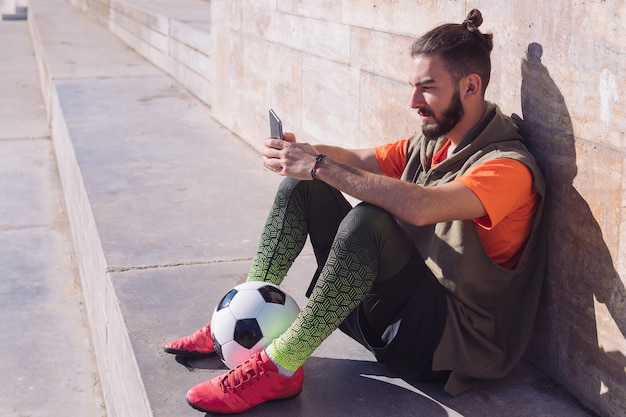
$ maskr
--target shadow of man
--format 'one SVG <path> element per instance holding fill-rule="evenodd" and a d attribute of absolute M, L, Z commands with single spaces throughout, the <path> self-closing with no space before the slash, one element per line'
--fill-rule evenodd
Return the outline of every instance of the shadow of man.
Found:
<path fill-rule="evenodd" d="M 545 221 L 548 243 L 548 258 L 545 281 L 534 333 L 527 356 L 560 381 L 584 402 L 605 413 L 619 415 L 626 407 L 626 298 L 626 291 L 621 278 L 615 268 L 609 248 L 619 248 L 620 217 L 616 215 L 621 204 L 622 173 L 613 174 L 609 167 L 621 164 L 619 153 L 576 139 L 566 104 L 562 95 L 541 60 L 543 50 L 540 44 L 532 43 L 528 46 L 527 57 L 522 62 L 521 106 L 524 120 L 518 120 L 522 132 L 545 174 L 548 190 L 545 209 Z M 583 170 L 578 172 L 576 152 L 587 154 Z M 592 199 L 593 210 L 579 193 L 577 187 Z M 601 228 L 593 214 L 603 223 Z"/>

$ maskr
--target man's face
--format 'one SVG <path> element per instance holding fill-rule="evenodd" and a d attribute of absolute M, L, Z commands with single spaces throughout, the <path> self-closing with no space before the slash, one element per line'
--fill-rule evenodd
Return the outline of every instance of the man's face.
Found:
<path fill-rule="evenodd" d="M 422 121 L 422 132 L 427 138 L 434 139 L 440 136 L 448 134 L 458 123 L 462 119 L 464 112 L 458 85 L 454 83 L 451 76 L 438 56 L 428 56 L 420 55 L 412 59 L 408 83 L 414 88 L 411 97 L 411 108 L 417 109 L 419 115 Z"/>

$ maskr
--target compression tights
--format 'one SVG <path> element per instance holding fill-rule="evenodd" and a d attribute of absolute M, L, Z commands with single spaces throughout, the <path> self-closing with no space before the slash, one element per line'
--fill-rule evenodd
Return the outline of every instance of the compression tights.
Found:
<path fill-rule="evenodd" d="M 280 285 L 292 264 L 304 246 L 306 239 L 309 234 L 319 266 L 319 278 L 308 301 L 294 322 L 281 337 L 274 340 L 267 350 L 270 357 L 286 370 L 296 371 L 313 352 L 343 321 L 360 303 L 369 291 L 378 275 L 390 276 L 397 272 L 398 266 L 405 264 L 409 255 L 404 245 L 385 244 L 384 229 L 396 226 L 389 215 L 375 217 L 383 210 L 367 205 L 359 205 L 354 210 L 339 192 L 320 182 L 286 179 L 280 186 L 260 240 L 258 250 L 248 276 L 248 281 L 265 281 Z M 395 259 L 391 262 L 381 262 L 383 251 L 394 254 Z"/>

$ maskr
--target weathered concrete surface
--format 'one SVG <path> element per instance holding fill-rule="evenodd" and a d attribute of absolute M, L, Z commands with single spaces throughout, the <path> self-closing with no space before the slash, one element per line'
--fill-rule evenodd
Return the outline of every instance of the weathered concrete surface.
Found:
<path fill-rule="evenodd" d="M 66 416 L 105 417 L 105 411 L 80 287 L 74 261 L 73 250 L 55 160 L 40 89 L 32 46 L 26 22 L 0 21 L 3 58 L 0 63 L 0 203 L 0 326 L 2 359 L 0 363 L 0 416 Z"/>
<path fill-rule="evenodd" d="M 326 416 L 339 417 L 350 415 L 378 417 L 383 416 L 490 416 L 525 417 L 533 415 L 560 417 L 589 417 L 593 415 L 578 404 L 574 398 L 553 381 L 526 363 L 521 364 L 509 377 L 455 398 L 448 396 L 439 384 L 410 383 L 398 378 L 381 365 L 376 363 L 368 352 L 342 334 L 336 332 L 322 344 L 305 365 L 305 383 L 302 395 L 291 401 L 266 404 L 245 413 L 250 416 L 267 417 L 279 415 L 310 417 Z M 119 295 L 129 333 L 155 417 L 200 415 L 183 401 L 187 388 L 226 371 L 217 357 L 185 362 L 163 352 L 162 345 L 167 340 L 192 331 L 209 320 L 214 306 L 229 288 L 245 279 L 249 261 L 234 261 L 205 265 L 184 265 L 168 268 L 132 270 L 114 274 L 112 278 Z M 313 266 L 309 256 L 296 262 L 282 286 L 303 306 L 305 300 L 303 295 Z"/>

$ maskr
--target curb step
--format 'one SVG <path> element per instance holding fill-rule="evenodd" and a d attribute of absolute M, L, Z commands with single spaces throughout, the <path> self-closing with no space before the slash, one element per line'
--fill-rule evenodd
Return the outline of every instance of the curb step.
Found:
<path fill-rule="evenodd" d="M 28 8 L 26 7 L 16 7 L 15 13 L 11 14 L 2 14 L 2 20 L 9 21 L 20 21 L 27 20 L 28 14 Z"/>

